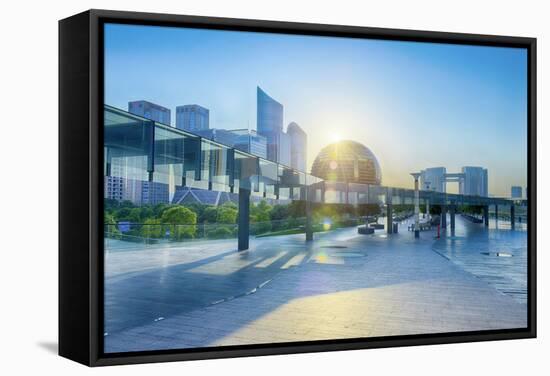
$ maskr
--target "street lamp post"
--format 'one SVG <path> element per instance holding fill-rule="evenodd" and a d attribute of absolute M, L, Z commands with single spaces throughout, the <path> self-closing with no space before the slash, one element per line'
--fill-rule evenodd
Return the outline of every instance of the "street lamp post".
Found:
<path fill-rule="evenodd" d="M 419 179 L 420 173 L 412 173 L 410 174 L 414 177 L 415 187 L 415 221 L 414 234 L 415 238 L 419 238 Z"/>
<path fill-rule="evenodd" d="M 430 208 L 429 195 L 426 199 L 426 218 L 430 218 Z M 426 187 L 426 191 L 430 192 L 430 182 L 427 182 L 425 183 Z"/>

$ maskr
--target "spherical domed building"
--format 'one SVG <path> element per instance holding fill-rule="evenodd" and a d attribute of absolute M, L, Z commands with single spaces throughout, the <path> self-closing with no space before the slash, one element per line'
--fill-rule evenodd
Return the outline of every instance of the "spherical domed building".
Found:
<path fill-rule="evenodd" d="M 371 150 L 362 144 L 354 141 L 346 140 L 328 145 L 321 150 L 314 161 L 312 168 L 311 174 L 327 181 L 333 181 L 353 183 L 380 185 L 382 179 L 380 166 L 375 156 Z"/>

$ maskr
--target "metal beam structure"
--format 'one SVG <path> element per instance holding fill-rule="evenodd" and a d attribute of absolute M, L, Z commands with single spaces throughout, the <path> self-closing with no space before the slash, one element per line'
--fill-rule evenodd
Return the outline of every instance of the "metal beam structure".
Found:
<path fill-rule="evenodd" d="M 489 225 L 489 207 L 490 206 L 487 205 L 483 206 L 483 212 L 484 224 L 487 228 Z"/>
<path fill-rule="evenodd" d="M 248 189 L 240 188 L 239 191 L 238 231 L 238 250 L 240 251 L 247 250 L 249 247 L 250 219 L 249 221 L 250 195 L 250 190 Z"/>
<path fill-rule="evenodd" d="M 414 179 L 414 218 L 415 216 L 414 234 L 415 238 L 419 238 L 420 229 L 419 226 L 419 178 L 421 174 L 419 173 L 411 173 Z"/>
<path fill-rule="evenodd" d="M 450 212 L 450 223 L 451 235 L 454 236 L 455 232 L 455 221 L 456 209 L 456 205 L 452 204 L 449 206 Z"/>
<path fill-rule="evenodd" d="M 312 209 L 312 203 L 310 200 L 306 200 L 305 204 L 306 208 L 306 218 L 305 231 L 306 241 L 312 241 L 313 239 L 313 230 Z"/>

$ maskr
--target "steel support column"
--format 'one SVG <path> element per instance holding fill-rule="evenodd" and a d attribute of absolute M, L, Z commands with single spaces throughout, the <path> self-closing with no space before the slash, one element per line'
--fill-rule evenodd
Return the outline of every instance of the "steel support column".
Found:
<path fill-rule="evenodd" d="M 249 249 L 249 239 L 250 229 L 249 214 L 250 196 L 251 192 L 247 189 L 239 188 L 239 200 L 238 223 L 238 250 L 241 251 Z"/>
<path fill-rule="evenodd" d="M 419 213 L 420 209 L 419 208 L 419 181 L 420 173 L 411 173 L 411 174 L 414 178 L 414 209 L 415 219 L 414 234 L 415 238 L 419 238 L 419 231 L 420 233 L 419 224 Z"/>
<path fill-rule="evenodd" d="M 512 204 L 510 207 L 510 212 L 511 228 L 514 229 L 515 229 L 515 205 Z"/>
<path fill-rule="evenodd" d="M 484 224 L 487 228 L 489 225 L 489 209 L 488 205 L 484 205 L 486 206 L 483 206 L 483 212 Z"/>
<path fill-rule="evenodd" d="M 456 209 L 456 205 L 452 204 L 454 205 L 450 205 L 450 221 L 451 235 L 454 236 L 455 230 L 455 221 Z"/>
<path fill-rule="evenodd" d="M 441 205 L 441 216 L 440 220 L 441 224 L 441 228 L 446 229 L 447 225 L 447 206 L 448 205 L 445 204 Z"/>
<path fill-rule="evenodd" d="M 312 212 L 312 204 L 311 199 L 308 194 L 305 202 L 306 216 L 305 233 L 306 237 L 306 241 L 312 241 L 313 239 L 313 233 Z"/>
<path fill-rule="evenodd" d="M 391 203 L 387 203 L 387 213 L 386 211 L 387 219 L 387 224 L 386 222 L 387 230 L 387 234 L 392 234 L 393 232 L 393 208 Z"/>

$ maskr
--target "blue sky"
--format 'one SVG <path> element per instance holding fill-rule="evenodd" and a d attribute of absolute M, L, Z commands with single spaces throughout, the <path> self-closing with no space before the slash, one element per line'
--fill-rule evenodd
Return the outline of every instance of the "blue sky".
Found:
<path fill-rule="evenodd" d="M 199 104 L 210 109 L 210 126 L 217 128 L 256 128 L 256 85 L 284 105 L 284 123 L 296 122 L 309 134 L 308 161 L 309 167 L 322 146 L 339 139 L 352 139 L 363 143 L 373 151 L 381 164 L 384 185 L 412 187 L 410 173 L 427 167 L 446 166 L 449 173 L 457 171 L 463 166 L 483 166 L 489 169 L 489 194 L 508 197 L 511 184 L 525 187 L 527 178 L 527 54 L 521 49 L 325 37 L 108 24 L 105 33 L 105 103 L 127 110 L 127 101 L 145 99 L 172 109 L 173 125 L 175 106 L 185 104 Z M 449 183 L 448 190 L 453 193 L 457 188 Z"/>

